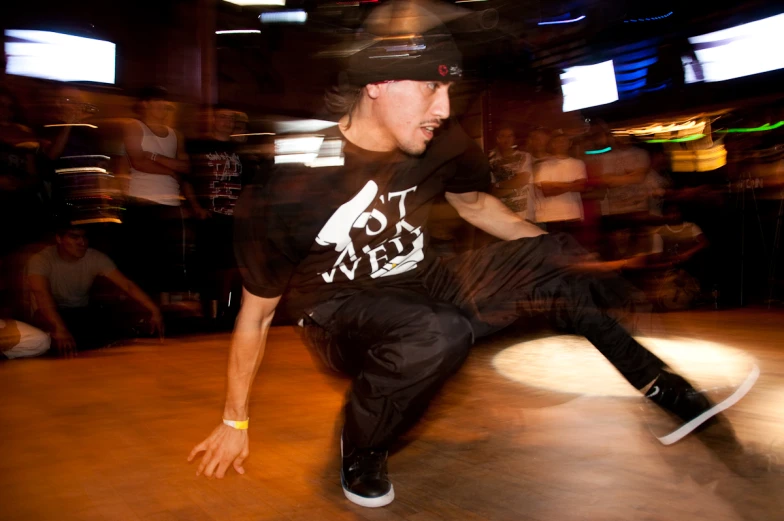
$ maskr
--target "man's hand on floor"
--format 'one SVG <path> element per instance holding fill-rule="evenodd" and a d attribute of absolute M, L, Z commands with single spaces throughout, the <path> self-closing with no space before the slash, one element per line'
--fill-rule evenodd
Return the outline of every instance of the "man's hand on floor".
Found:
<path fill-rule="evenodd" d="M 76 355 L 76 343 L 70 332 L 66 328 L 56 329 L 51 335 L 56 349 L 62 356 L 69 357 Z"/>
<path fill-rule="evenodd" d="M 205 452 L 197 470 L 197 476 L 203 474 L 208 477 L 223 478 L 229 466 L 232 465 L 239 474 L 244 474 L 245 471 L 242 464 L 249 454 L 248 430 L 237 429 L 221 424 L 211 433 L 209 437 L 196 446 L 188 456 L 188 462 L 192 461 L 200 452 Z"/>

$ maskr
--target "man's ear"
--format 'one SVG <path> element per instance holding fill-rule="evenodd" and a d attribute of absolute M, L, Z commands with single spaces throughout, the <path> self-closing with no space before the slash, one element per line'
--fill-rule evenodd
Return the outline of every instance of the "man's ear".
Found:
<path fill-rule="evenodd" d="M 367 84 L 365 89 L 369 98 L 373 99 L 377 99 L 381 92 L 381 84 Z"/>

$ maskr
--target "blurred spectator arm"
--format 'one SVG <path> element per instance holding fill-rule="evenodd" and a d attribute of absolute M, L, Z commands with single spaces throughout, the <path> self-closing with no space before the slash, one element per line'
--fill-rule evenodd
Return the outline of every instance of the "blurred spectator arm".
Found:
<path fill-rule="evenodd" d="M 37 310 L 48 325 L 50 330 L 68 330 L 59 313 L 51 291 L 49 279 L 43 275 L 35 274 L 30 274 L 28 277 L 28 284 L 36 304 Z"/>
<path fill-rule="evenodd" d="M 698 252 L 705 248 L 709 245 L 709 241 L 705 238 L 704 234 L 700 233 L 694 237 L 694 245 L 690 248 L 684 252 L 678 254 L 673 260 L 674 263 L 681 263 L 686 261 Z"/>
<path fill-rule="evenodd" d="M 196 195 L 193 184 L 186 180 L 182 180 L 181 185 L 181 191 L 191 207 L 196 218 L 202 220 L 210 217 L 210 212 L 201 206 Z"/>
<path fill-rule="evenodd" d="M 619 160 L 615 165 L 614 171 L 610 172 L 602 178 L 604 184 L 608 187 L 617 187 L 644 183 L 648 174 L 651 165 L 649 156 L 645 151 L 634 148 L 630 148 L 620 152 Z"/>
<path fill-rule="evenodd" d="M 179 131 L 175 131 L 177 135 L 177 154 L 176 158 L 171 158 L 161 155 L 156 155 L 154 161 L 154 162 L 180 174 L 185 174 L 190 172 L 190 162 L 187 154 L 185 151 L 185 147 L 184 138 Z M 145 153 L 148 158 L 153 154 Z"/>
<path fill-rule="evenodd" d="M 504 197 L 513 196 L 517 191 L 523 188 L 530 183 L 530 174 L 520 174 L 510 179 L 494 183 L 494 188 L 492 192 L 495 197 Z"/>
<path fill-rule="evenodd" d="M 520 238 L 533 237 L 546 233 L 540 228 L 526 221 L 513 212 L 498 199 L 484 192 L 447 193 L 445 195 L 447 201 L 451 204 L 463 219 L 480 229 L 494 236 L 504 240 L 515 240 Z"/>
<path fill-rule="evenodd" d="M 519 189 L 524 187 L 530 183 L 530 181 L 533 177 L 533 172 L 530 166 L 530 161 L 528 161 L 523 169 L 517 173 L 514 177 L 496 182 L 494 186 L 499 189 Z"/>
<path fill-rule="evenodd" d="M 516 176 L 513 178 L 508 180 L 502 181 L 495 183 L 495 187 L 501 189 L 509 189 L 511 190 L 524 187 L 526 183 L 523 176 Z"/>
<path fill-rule="evenodd" d="M 150 153 L 145 152 L 142 148 L 142 143 L 143 133 L 136 121 L 127 124 L 124 130 L 124 142 L 127 155 L 132 167 L 139 171 L 151 174 L 168 175 L 177 178 L 178 174 L 175 170 L 167 167 L 159 161 L 152 161 Z"/>
<path fill-rule="evenodd" d="M 575 192 L 583 192 L 586 188 L 586 179 L 580 179 L 570 182 L 542 182 L 537 184 L 538 186 L 546 197 L 550 197 L 560 195 L 564 193 Z"/>
<path fill-rule="evenodd" d="M 162 324 L 161 312 L 157 306 L 147 294 L 132 281 L 117 269 L 115 269 L 103 275 L 122 290 L 129 296 L 150 312 L 153 325 L 157 327 L 159 331 Z"/>

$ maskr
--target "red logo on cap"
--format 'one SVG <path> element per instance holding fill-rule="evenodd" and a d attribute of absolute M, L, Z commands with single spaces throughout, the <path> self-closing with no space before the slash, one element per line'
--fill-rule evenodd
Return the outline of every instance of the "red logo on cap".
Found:
<path fill-rule="evenodd" d="M 449 71 L 447 66 L 443 64 L 442 64 L 438 66 L 438 71 L 441 76 L 447 76 Z"/>

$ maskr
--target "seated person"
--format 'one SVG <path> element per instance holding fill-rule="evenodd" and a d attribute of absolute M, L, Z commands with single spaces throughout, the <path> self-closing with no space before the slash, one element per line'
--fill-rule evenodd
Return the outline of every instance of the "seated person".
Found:
<path fill-rule="evenodd" d="M 661 256 L 662 267 L 673 267 L 682 265 L 693 258 L 695 254 L 708 246 L 708 242 L 701 230 L 696 224 L 683 221 L 680 212 L 674 207 L 670 206 L 666 209 L 664 217 L 665 224 L 654 231 L 658 242 Z"/>
<path fill-rule="evenodd" d="M 86 349 L 100 347 L 108 343 L 116 333 L 111 330 L 110 320 L 100 318 L 100 310 L 90 306 L 89 292 L 98 275 L 105 277 L 125 292 L 149 312 L 151 331 L 162 333 L 162 318 L 159 310 L 149 297 L 134 283 L 123 275 L 108 256 L 89 247 L 85 229 L 68 223 L 56 232 L 56 245 L 48 247 L 32 257 L 27 266 L 27 280 L 31 292 L 33 311 L 33 322 L 51 334 L 56 349 L 63 354 L 71 354 L 76 349 Z"/>
<path fill-rule="evenodd" d="M 674 205 L 668 205 L 662 218 L 665 224 L 658 227 L 618 227 L 606 235 L 599 252 L 601 260 L 592 259 L 580 265 L 581 268 L 601 271 L 618 270 L 644 270 L 648 272 L 677 269 L 689 269 L 688 262 L 700 251 L 708 246 L 708 241 L 696 224 L 683 221 L 681 214 Z"/>
<path fill-rule="evenodd" d="M 40 355 L 47 351 L 50 347 L 51 340 L 48 334 L 25 323 L 9 319 L 0 319 L 0 360 L 27 357 L 32 357 Z"/>

